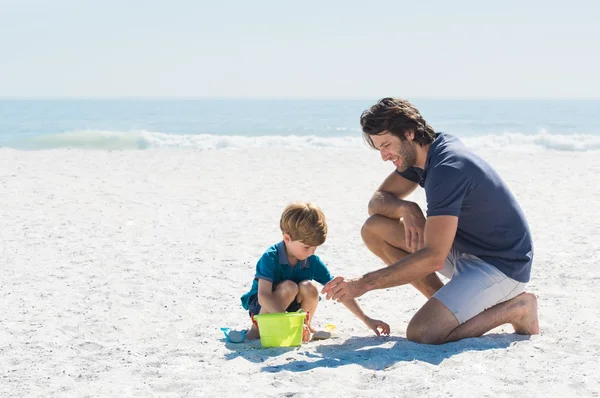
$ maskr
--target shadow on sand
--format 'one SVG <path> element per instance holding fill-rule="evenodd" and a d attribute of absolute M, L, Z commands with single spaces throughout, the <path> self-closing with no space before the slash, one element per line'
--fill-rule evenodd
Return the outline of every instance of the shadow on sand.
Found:
<path fill-rule="evenodd" d="M 259 341 L 255 341 L 243 344 L 236 344 L 226 343 L 232 352 L 224 356 L 228 360 L 241 356 L 247 360 L 256 363 L 261 363 L 270 358 L 290 354 L 289 362 L 281 365 L 266 366 L 261 369 L 265 372 L 278 372 L 283 371 L 302 372 L 322 367 L 329 368 L 336 368 L 347 365 L 354 364 L 373 370 L 383 370 L 392 367 L 397 363 L 415 361 L 424 362 L 434 365 L 439 365 L 446 359 L 463 352 L 499 349 L 505 349 L 515 342 L 528 340 L 530 336 L 511 334 L 489 334 L 482 337 L 468 339 L 442 345 L 427 345 L 414 343 L 402 337 L 354 337 L 338 344 L 325 344 L 319 345 L 313 350 L 302 352 L 304 347 L 278 348 L 262 348 Z M 307 360 L 302 360 L 298 356 L 305 356 Z M 390 342 L 394 342 L 393 346 L 389 347 Z"/>

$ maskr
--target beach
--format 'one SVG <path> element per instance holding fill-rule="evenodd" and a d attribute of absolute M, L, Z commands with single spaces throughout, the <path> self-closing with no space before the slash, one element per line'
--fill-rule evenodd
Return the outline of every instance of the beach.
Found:
<path fill-rule="evenodd" d="M 534 235 L 535 257 L 529 290 L 538 296 L 541 334 L 534 336 L 517 336 L 507 324 L 481 337 L 438 346 L 420 345 L 405 340 L 408 321 L 426 299 L 409 285 L 369 293 L 358 299 L 366 314 L 391 324 L 391 337 L 377 337 L 340 304 L 322 299 L 315 317 L 316 325 L 335 324 L 334 338 L 307 343 L 297 348 L 261 348 L 259 341 L 236 344 L 226 342 L 220 328 L 246 329 L 250 322 L 238 299 L 249 289 L 257 260 L 267 247 L 281 240 L 279 217 L 285 205 L 296 200 L 313 201 L 323 208 L 330 228 L 326 243 L 316 251 L 334 275 L 357 276 L 384 266 L 362 243 L 359 230 L 367 216 L 366 205 L 372 193 L 392 169 L 368 148 L 293 148 L 261 147 L 200 150 L 175 149 L 110 151 L 73 149 L 26 151 L 0 148 L 0 253 L 0 396 L 219 396 L 238 397 L 269 396 L 488 396 L 492 397 L 599 396 L 600 300 L 596 289 L 600 282 L 599 191 L 597 151 L 569 151 L 512 147 L 483 147 L 477 151 L 497 169 L 521 204 Z M 410 197 L 426 209 L 424 193 L 420 188 Z"/>

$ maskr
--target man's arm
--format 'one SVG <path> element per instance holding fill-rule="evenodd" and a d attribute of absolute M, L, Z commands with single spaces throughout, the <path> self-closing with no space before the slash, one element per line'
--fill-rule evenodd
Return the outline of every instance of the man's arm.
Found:
<path fill-rule="evenodd" d="M 403 177 L 394 171 L 387 177 L 371 198 L 368 205 L 368 211 L 371 216 L 376 214 L 392 218 L 398 219 L 402 217 L 403 210 L 407 202 L 403 200 L 415 190 L 418 184 Z"/>
<path fill-rule="evenodd" d="M 443 268 L 447 256 L 452 246 L 458 225 L 458 216 L 433 216 L 428 218 L 425 227 L 425 241 L 422 249 L 385 268 L 365 274 L 360 278 L 353 280 L 346 280 L 342 277 L 336 277 L 323 288 L 322 293 L 327 293 L 327 297 L 342 301 L 361 296 L 368 291 L 407 284 L 420 279 Z"/>
<path fill-rule="evenodd" d="M 432 273 L 440 270 L 444 267 L 445 261 L 454 241 L 458 223 L 458 217 L 454 216 L 434 216 L 428 218 L 425 225 L 424 248 L 383 269 L 365 274 L 357 283 L 366 291 L 391 287 L 406 284 L 420 279 Z"/>

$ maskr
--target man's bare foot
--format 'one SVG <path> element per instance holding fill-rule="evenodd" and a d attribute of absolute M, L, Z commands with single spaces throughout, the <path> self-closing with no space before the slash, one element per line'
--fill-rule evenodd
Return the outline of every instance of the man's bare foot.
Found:
<path fill-rule="evenodd" d="M 530 335 L 539 334 L 539 327 L 537 305 L 537 299 L 534 294 L 523 292 L 513 299 L 517 308 L 517 317 L 513 320 L 512 324 L 517 334 Z"/>
<path fill-rule="evenodd" d="M 246 339 L 249 340 L 255 340 L 259 338 L 260 337 L 258 328 L 253 324 L 249 331 L 246 334 Z"/>

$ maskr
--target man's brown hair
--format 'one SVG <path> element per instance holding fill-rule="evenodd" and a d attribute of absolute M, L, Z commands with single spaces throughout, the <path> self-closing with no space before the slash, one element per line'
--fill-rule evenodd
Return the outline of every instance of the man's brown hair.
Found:
<path fill-rule="evenodd" d="M 435 132 L 431 126 L 425 121 L 416 107 L 408 101 L 398 98 L 387 97 L 382 99 L 361 114 L 360 121 L 363 133 L 363 137 L 372 148 L 377 149 L 373 143 L 371 136 L 384 134 L 386 131 L 404 141 L 406 140 L 405 133 L 412 131 L 414 134 L 414 142 L 418 144 L 422 147 L 434 141 L 435 137 Z"/>

